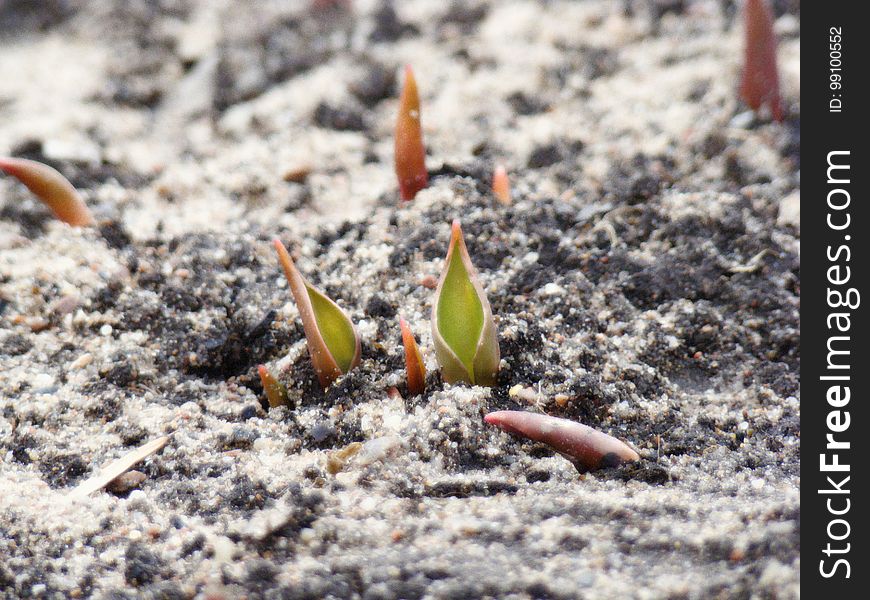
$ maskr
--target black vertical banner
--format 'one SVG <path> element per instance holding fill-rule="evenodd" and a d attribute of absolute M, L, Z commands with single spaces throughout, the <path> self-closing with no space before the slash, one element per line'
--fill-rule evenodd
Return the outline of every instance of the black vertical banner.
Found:
<path fill-rule="evenodd" d="M 859 13 L 864 3 L 841 1 L 803 3 L 801 59 L 802 164 L 801 385 L 801 583 L 806 598 L 867 598 L 870 568 L 866 561 L 868 538 L 866 492 L 870 479 L 868 467 L 868 427 L 867 394 L 870 387 L 870 367 L 865 360 L 864 344 L 868 342 L 867 313 L 870 308 L 870 290 L 867 285 L 870 262 L 870 212 L 868 208 L 868 128 L 865 116 L 870 102 L 865 81 L 870 32 Z"/>

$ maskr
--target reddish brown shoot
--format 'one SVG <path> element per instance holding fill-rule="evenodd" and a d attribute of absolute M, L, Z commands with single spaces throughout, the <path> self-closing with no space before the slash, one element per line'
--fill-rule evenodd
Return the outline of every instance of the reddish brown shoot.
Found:
<path fill-rule="evenodd" d="M 285 386 L 279 382 L 271 372 L 263 365 L 258 365 L 258 372 L 264 391 L 269 403 L 270 407 L 274 408 L 278 406 L 288 405 L 288 394 Z"/>
<path fill-rule="evenodd" d="M 548 445 L 573 462 L 580 472 L 602 468 L 613 467 L 626 462 L 639 460 L 639 455 L 624 443 L 609 435 L 574 421 L 535 413 L 520 411 L 498 411 L 485 415 L 485 421 L 504 430 Z"/>
<path fill-rule="evenodd" d="M 492 183 L 492 189 L 493 193 L 502 204 L 509 205 L 511 204 L 511 195 L 509 179 L 505 167 L 502 165 L 497 165 L 494 171 Z"/>
<path fill-rule="evenodd" d="M 773 14 L 767 0 L 746 0 L 744 11 L 744 64 L 739 91 L 741 99 L 757 113 L 763 105 L 767 105 L 775 121 L 781 121 L 783 117 L 776 55 L 777 43 L 773 28 Z"/>
<path fill-rule="evenodd" d="M 425 382 L 426 372 L 423 360 L 413 334 L 408 324 L 404 319 L 400 317 L 400 325 L 405 354 L 405 358 L 408 389 L 410 395 L 414 396 L 422 394 L 425 388 Z"/>
<path fill-rule="evenodd" d="M 94 219 L 81 196 L 69 181 L 57 171 L 49 166 L 32 160 L 6 157 L 0 157 L 0 170 L 16 178 L 49 207 L 58 219 L 72 226 L 89 226 L 94 224 Z"/>
<path fill-rule="evenodd" d="M 402 200 L 406 201 L 414 199 L 418 191 L 428 186 L 428 175 L 425 164 L 425 152 L 422 134 L 419 96 L 414 76 L 410 66 L 405 66 L 405 80 L 400 99 L 399 110 L 395 132 L 395 168 Z"/>

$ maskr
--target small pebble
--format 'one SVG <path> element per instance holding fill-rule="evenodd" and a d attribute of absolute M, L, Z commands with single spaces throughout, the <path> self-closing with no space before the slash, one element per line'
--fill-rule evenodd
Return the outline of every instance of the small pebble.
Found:
<path fill-rule="evenodd" d="M 128 498 L 131 507 L 138 508 L 142 508 L 147 505 L 148 499 L 147 495 L 141 490 L 132 490 Z"/>
<path fill-rule="evenodd" d="M 420 280 L 420 284 L 424 287 L 428 289 L 436 289 L 438 281 L 433 275 L 429 274 L 424 276 Z"/>
<path fill-rule="evenodd" d="M 530 404 L 534 404 L 538 399 L 538 395 L 534 389 L 525 387 L 520 384 L 515 384 L 509 391 L 509 397 L 524 401 Z"/>
<path fill-rule="evenodd" d="M 79 306 L 80 302 L 79 298 L 76 296 L 64 296 L 53 305 L 53 312 L 62 316 L 71 313 Z"/>
<path fill-rule="evenodd" d="M 69 368 L 71 370 L 77 370 L 85 367 L 90 364 L 93 360 L 93 355 L 89 353 L 85 353 L 80 356 L 72 362 L 70 363 Z"/>
<path fill-rule="evenodd" d="M 139 486 L 147 477 L 144 473 L 134 470 L 132 470 L 122 474 L 107 485 L 107 491 L 118 494 L 127 492 Z"/>
<path fill-rule="evenodd" d="M 54 390 L 56 381 L 54 377 L 46 373 L 41 373 L 33 377 L 31 381 L 32 388 L 38 393 L 46 393 Z"/>
<path fill-rule="evenodd" d="M 29 327 L 32 332 L 36 333 L 47 330 L 51 325 L 49 321 L 40 317 L 36 317 L 28 320 L 27 323 Z"/>
<path fill-rule="evenodd" d="M 282 177 L 285 182 L 300 183 L 304 183 L 312 171 L 312 167 L 309 165 L 300 165 L 291 167 L 285 171 Z"/>
<path fill-rule="evenodd" d="M 357 460 L 362 465 L 367 465 L 385 458 L 392 451 L 401 446 L 402 440 L 396 436 L 384 436 L 370 440 L 363 445 Z"/>
<path fill-rule="evenodd" d="M 304 544 L 310 544 L 316 540 L 316 535 L 313 529 L 309 528 L 303 528 L 299 534 L 299 541 Z"/>
<path fill-rule="evenodd" d="M 226 563 L 231 561 L 235 552 L 235 545 L 228 537 L 218 536 L 212 540 L 213 556 L 216 563 Z"/>
<path fill-rule="evenodd" d="M 548 283 L 543 287 L 542 291 L 544 295 L 549 296 L 557 296 L 564 295 L 566 290 L 557 284 L 553 283 Z"/>
<path fill-rule="evenodd" d="M 334 475 L 342 470 L 349 459 L 358 453 L 363 446 L 361 442 L 353 442 L 344 447 L 328 454 L 326 462 L 326 469 L 330 474 Z"/>
<path fill-rule="evenodd" d="M 740 129 L 747 129 L 755 121 L 755 114 L 753 110 L 748 110 L 734 116 L 729 123 L 729 127 Z"/>
<path fill-rule="evenodd" d="M 800 192 L 793 192 L 780 201 L 777 221 L 777 225 L 784 226 L 788 225 L 798 228 L 800 227 Z"/>

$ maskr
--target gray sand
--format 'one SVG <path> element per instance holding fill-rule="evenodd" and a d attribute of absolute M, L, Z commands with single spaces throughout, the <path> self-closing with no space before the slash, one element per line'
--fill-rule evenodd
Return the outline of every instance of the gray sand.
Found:
<path fill-rule="evenodd" d="M 799 598 L 799 332 L 800 258 L 799 10 L 793 2 L 776 2 L 786 122 L 755 118 L 735 96 L 742 50 L 732 2 L 470 2 L 400 2 L 392 13 L 375 0 L 317 12 L 307 3 L 171 0 L 126 2 L 42 0 L 29 9 L 0 0 L 0 153 L 35 158 L 59 167 L 83 193 L 101 225 L 85 232 L 64 226 L 12 179 L 0 179 L 0 598 Z M 452 218 L 461 218 L 470 252 L 496 315 L 503 359 L 498 386 L 489 389 L 441 383 L 428 330 L 433 291 L 423 284 L 441 272 Z M 363 340 L 363 363 L 324 394 L 309 364 L 302 327 L 269 241 L 277 235 L 296 253 L 300 270 L 349 312 Z M 576 419 L 626 441 L 641 454 L 641 463 L 581 475 L 568 461 L 540 444 L 520 440 L 482 423 L 483 413 L 519 408 Z M 392 164 L 392 134 L 401 65 L 413 64 L 420 89 L 431 186 L 400 208 Z M 171 435 L 168 447 L 138 465 L 143 481 L 76 500 L 70 492 L 108 462 L 161 435 Z M 409 320 L 430 370 L 426 394 L 407 397 L 398 315 Z M 261 362 L 282 375 L 294 406 L 267 411 L 256 369 Z M 505 208 L 488 191 L 490 172 L 498 161 L 509 168 L 515 203 Z M 353 441 L 365 444 L 334 476 L 326 461 Z"/>

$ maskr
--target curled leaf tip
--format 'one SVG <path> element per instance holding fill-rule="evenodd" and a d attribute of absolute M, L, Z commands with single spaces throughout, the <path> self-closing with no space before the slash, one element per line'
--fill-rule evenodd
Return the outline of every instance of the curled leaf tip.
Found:
<path fill-rule="evenodd" d="M 467 251 L 459 221 L 454 219 L 452 226 L 451 239 L 444 268 L 439 281 L 432 311 L 432 332 L 437 358 L 445 381 L 449 383 L 464 382 L 476 385 L 491 386 L 496 384 L 500 357 L 496 328 L 490 306 Z"/>
<path fill-rule="evenodd" d="M 492 187 L 493 193 L 498 200 L 503 204 L 507 205 L 511 205 L 511 198 L 510 185 L 506 169 L 503 165 L 497 165 L 493 174 Z"/>
<path fill-rule="evenodd" d="M 276 377 L 263 365 L 258 365 L 257 370 L 266 396 L 269 403 L 270 407 L 274 408 L 280 406 L 288 405 L 288 395 L 286 387 L 278 381 Z"/>
<path fill-rule="evenodd" d="M 278 238 L 273 242 L 303 323 L 309 352 L 315 371 L 324 390 L 339 377 L 358 365 L 360 360 L 361 346 L 354 326 L 350 319 L 333 301 L 310 285 L 299 272 L 284 245 Z"/>
<path fill-rule="evenodd" d="M 636 452 L 623 442 L 609 435 L 575 421 L 523 411 L 506 411 L 489 412 L 484 418 L 485 422 L 517 435 L 546 444 L 573 462 L 581 472 L 602 468 L 617 466 L 625 462 L 637 461 L 640 457 Z"/>
<path fill-rule="evenodd" d="M 748 106 L 757 112 L 763 105 L 767 104 L 775 121 L 781 121 L 783 117 L 777 61 L 777 44 L 773 26 L 774 19 L 772 9 L 766 0 L 746 0 L 743 11 L 744 31 L 744 63 L 740 85 L 740 96 Z"/>
<path fill-rule="evenodd" d="M 404 318 L 400 317 L 399 319 L 405 355 L 405 359 L 408 389 L 410 396 L 422 394 L 425 388 L 425 382 L 426 372 L 423 360 L 412 331 Z"/>
<path fill-rule="evenodd" d="M 395 160 L 395 169 L 399 185 L 401 198 L 405 201 L 412 200 L 420 190 L 428 186 L 428 175 L 425 164 L 425 151 L 422 134 L 419 96 L 415 79 L 410 65 L 405 65 L 405 79 L 400 98 L 398 115 L 395 132 L 394 148 Z"/>
<path fill-rule="evenodd" d="M 49 207 L 58 219 L 72 226 L 90 226 L 94 224 L 94 218 L 81 196 L 71 183 L 58 171 L 47 165 L 33 160 L 8 157 L 0 157 L 0 170 L 16 178 Z"/>

